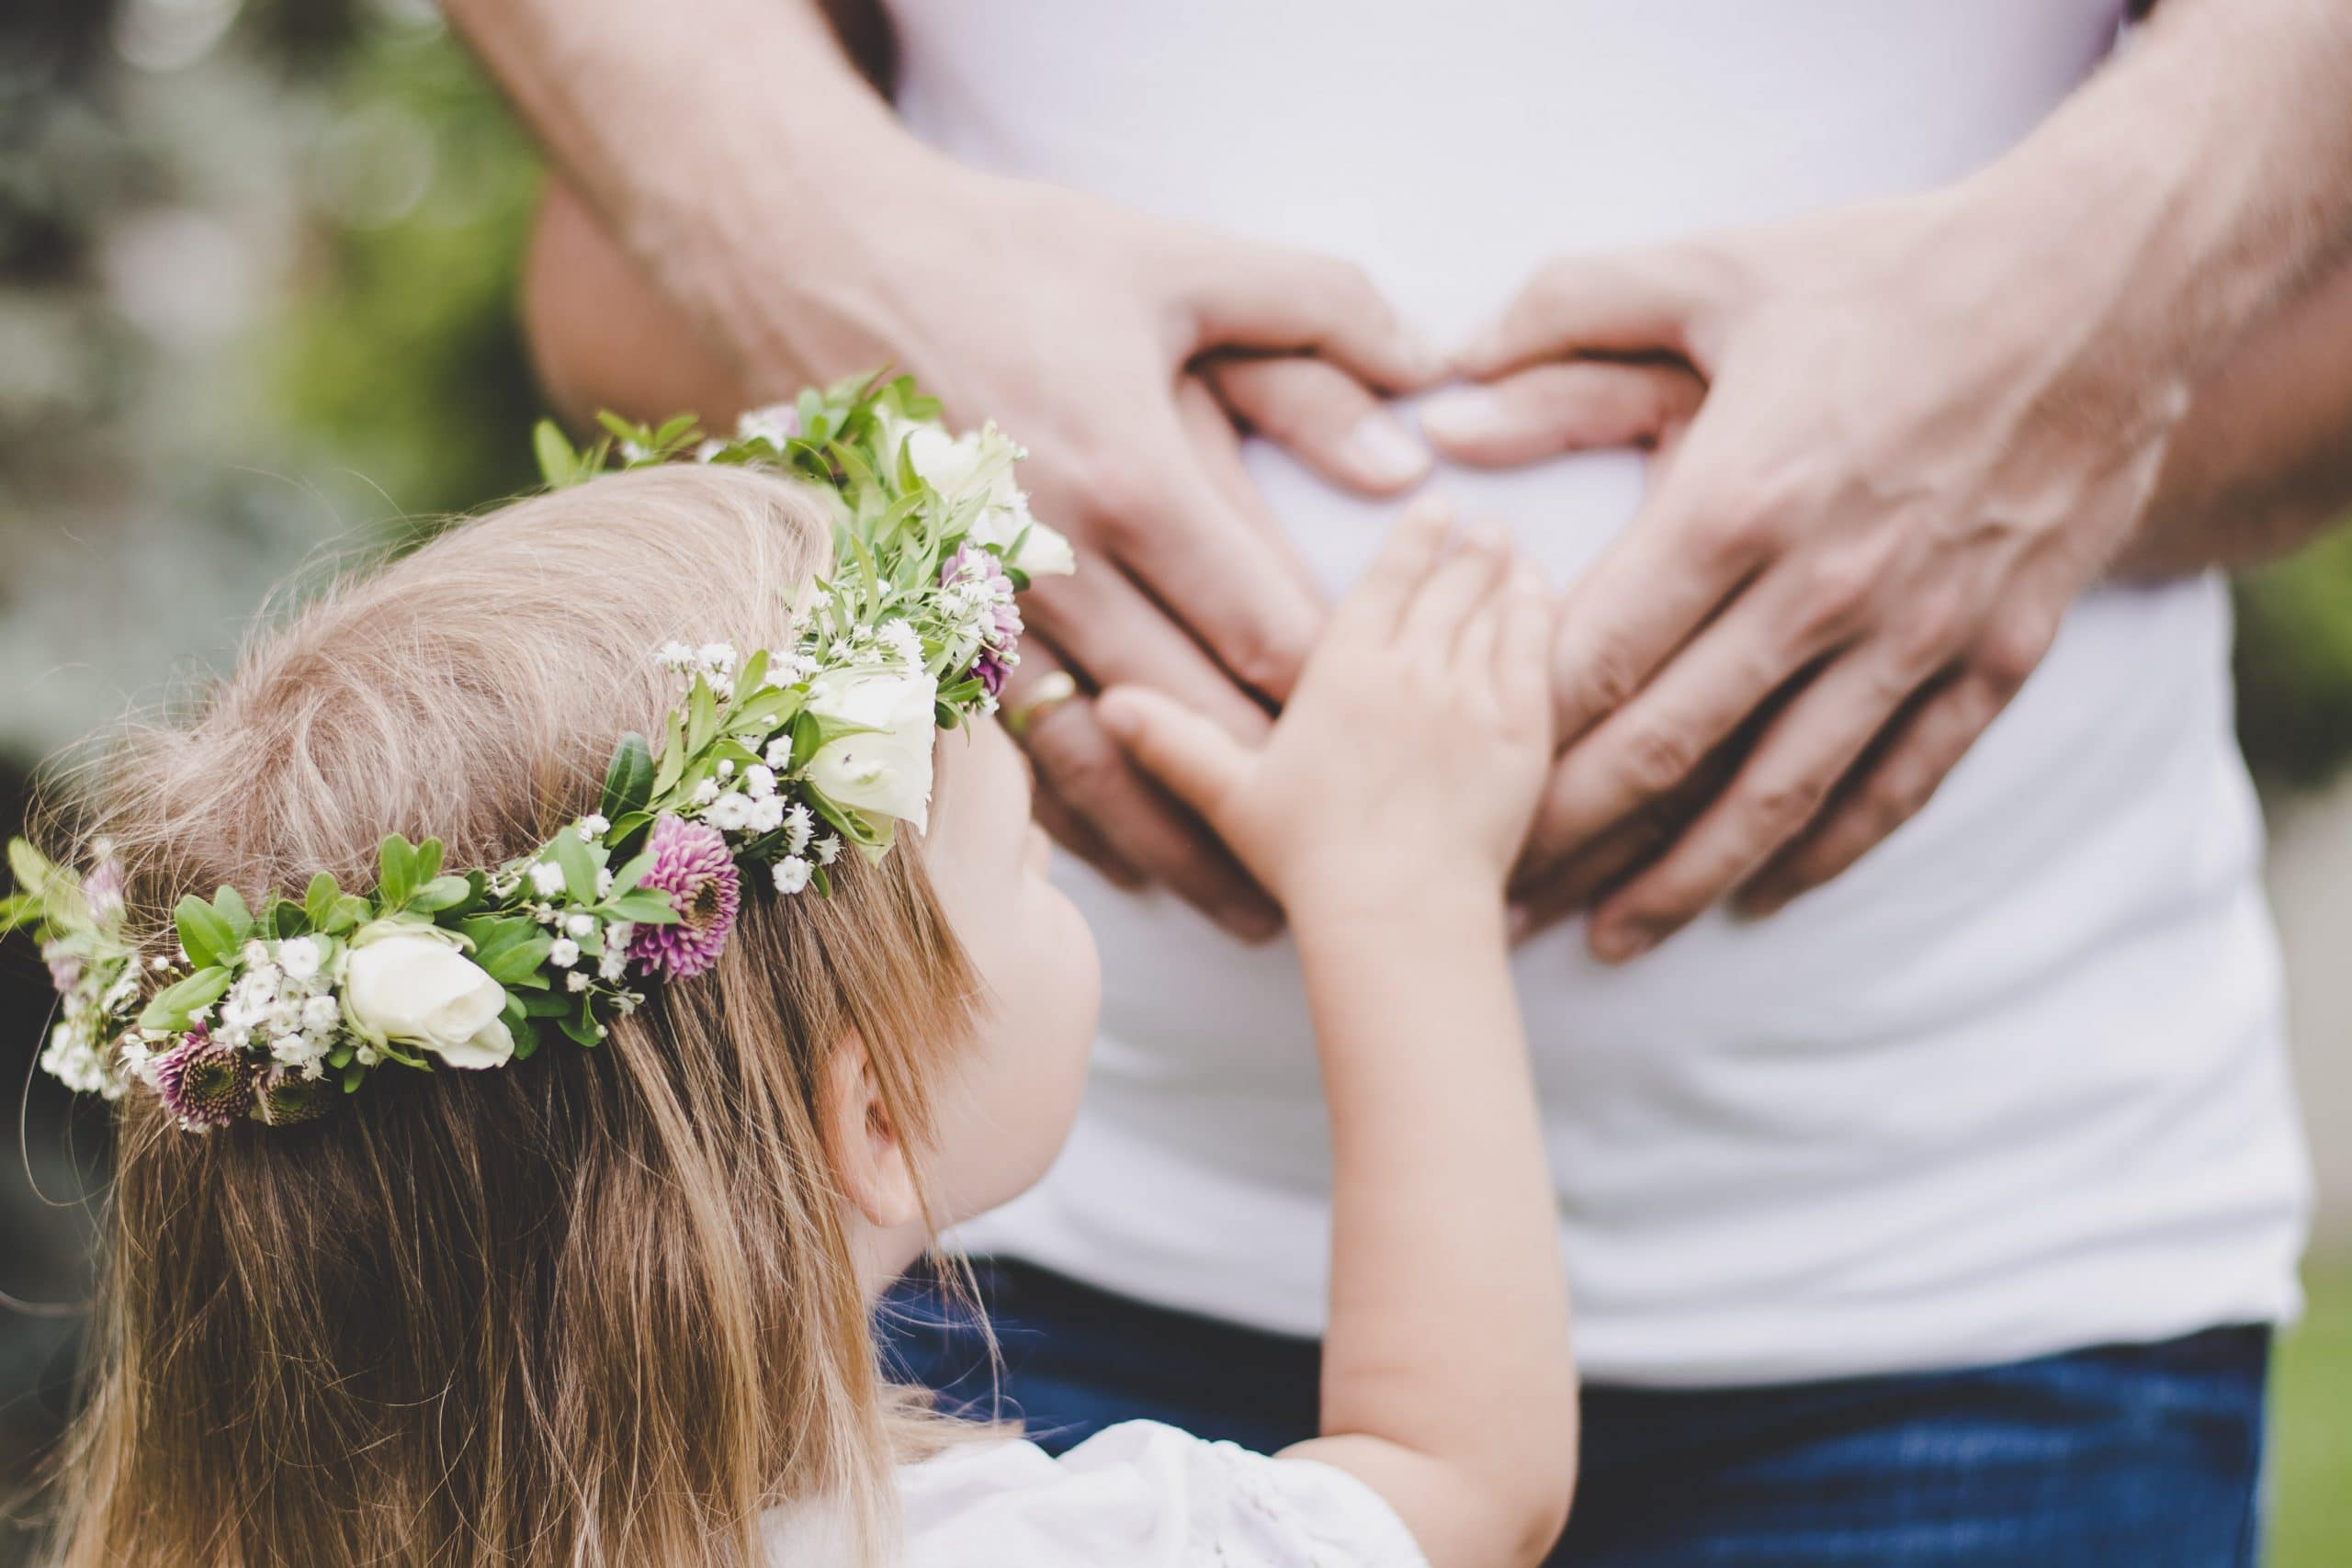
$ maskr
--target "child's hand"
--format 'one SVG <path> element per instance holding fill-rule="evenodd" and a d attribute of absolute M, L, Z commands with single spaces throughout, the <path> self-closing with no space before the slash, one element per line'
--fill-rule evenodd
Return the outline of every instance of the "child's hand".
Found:
<path fill-rule="evenodd" d="M 1162 693 L 1129 685 L 1104 694 L 1099 717 L 1170 790 L 1195 809 L 1295 917 L 1301 900 L 1411 899 L 1432 883 L 1498 896 L 1530 824 L 1553 748 L 1545 660 L 1549 613 L 1541 582 L 1530 567 L 1513 562 L 1499 532 L 1482 527 L 1449 548 L 1447 509 L 1427 502 L 1409 508 L 1374 563 L 1334 614 L 1270 740 L 1255 750 Z"/>

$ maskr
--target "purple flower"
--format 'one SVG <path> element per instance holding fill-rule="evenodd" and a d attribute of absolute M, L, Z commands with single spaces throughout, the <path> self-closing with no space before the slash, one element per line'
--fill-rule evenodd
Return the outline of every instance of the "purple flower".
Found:
<path fill-rule="evenodd" d="M 123 901 L 123 879 L 119 863 L 110 858 L 101 858 L 84 880 L 83 891 L 92 911 L 102 919 L 120 912 Z"/>
<path fill-rule="evenodd" d="M 188 1128 L 201 1130 L 229 1126 L 253 1106 L 255 1088 L 254 1068 L 236 1048 L 212 1040 L 206 1026 L 198 1023 L 153 1063 L 156 1087 L 167 1108 Z"/>
<path fill-rule="evenodd" d="M 1002 656 L 993 649 L 984 648 L 976 659 L 970 670 L 971 676 L 978 680 L 990 697 L 1000 697 L 1009 674 L 1009 668 Z"/>
<path fill-rule="evenodd" d="M 44 946 L 41 952 L 53 989 L 62 997 L 70 994 L 78 983 L 84 972 L 83 959 L 66 950 L 62 943 L 51 942 Z"/>
<path fill-rule="evenodd" d="M 722 834 L 715 828 L 666 813 L 655 822 L 647 846 L 656 859 L 639 885 L 668 893 L 682 920 L 671 925 L 639 924 L 635 927 L 628 954 L 641 974 L 673 979 L 693 976 L 711 967 L 722 951 L 740 906 L 740 876 Z"/>
<path fill-rule="evenodd" d="M 324 1115 L 335 1100 L 333 1083 L 323 1077 L 308 1079 L 290 1070 L 279 1066 L 263 1075 L 256 1085 L 256 1107 L 261 1120 L 273 1127 L 293 1125 Z"/>
<path fill-rule="evenodd" d="M 989 629 L 982 634 L 979 649 L 968 672 L 993 696 L 1000 694 L 1014 659 L 1014 649 L 1024 627 L 1012 582 L 995 552 L 963 545 L 944 563 L 940 580 L 944 586 L 966 581 L 982 583 L 994 596 Z"/>

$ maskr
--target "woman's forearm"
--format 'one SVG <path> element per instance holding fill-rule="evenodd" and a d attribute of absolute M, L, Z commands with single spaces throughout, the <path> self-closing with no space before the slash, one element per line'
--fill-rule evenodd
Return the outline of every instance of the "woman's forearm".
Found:
<path fill-rule="evenodd" d="M 1423 1541 L 1434 1562 L 1511 1562 L 1542 1555 L 1562 1521 L 1544 1513 L 1547 1501 L 1563 1500 L 1576 1450 L 1574 1379 L 1556 1215 L 1532 1089 L 1498 897 L 1449 899 L 1427 886 L 1293 915 L 1321 1050 L 1332 1126 L 1334 1205 L 1329 1314 L 1322 1371 L 1323 1437 L 1304 1452 L 1370 1438 L 1402 1450 L 1396 1471 L 1383 1477 L 1390 1495 L 1411 1495 L 1413 1464 L 1423 1460 L 1496 1482 L 1503 1490 L 1478 1521 L 1484 1539 Z M 1353 1466 L 1378 1465 L 1379 1455 L 1354 1454 Z"/>
<path fill-rule="evenodd" d="M 2263 324 L 2221 368 L 2198 388 L 2188 413 L 2175 436 L 2145 520 L 2117 563 L 2119 575 L 2157 577 L 2251 564 L 2288 553 L 2352 513 L 2352 262 L 2346 262 Z"/>

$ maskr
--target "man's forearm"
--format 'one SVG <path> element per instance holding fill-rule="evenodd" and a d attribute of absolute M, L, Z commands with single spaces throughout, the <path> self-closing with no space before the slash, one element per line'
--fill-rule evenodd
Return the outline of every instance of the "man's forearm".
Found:
<path fill-rule="evenodd" d="M 2346 261 L 2257 329 L 2217 372 L 2201 384 L 2173 441 L 2146 518 L 2117 564 L 2120 575 L 2155 577 L 2252 564 L 2288 553 L 2352 513 L 2352 261 Z"/>
<path fill-rule="evenodd" d="M 2337 0 L 2168 0 L 2136 40 L 2025 141 L 1971 182 L 1995 204 L 2020 252 L 2046 254 L 2052 275 L 2105 284 L 2098 316 L 2075 324 L 2112 343 L 2121 375 L 2160 374 L 2185 406 L 2189 389 L 2220 369 L 2251 331 L 2331 267 L 2352 243 L 2352 7 Z"/>
<path fill-rule="evenodd" d="M 447 0 L 448 12 L 553 162 L 664 294 L 699 322 L 758 320 L 751 291 L 789 286 L 793 247 L 842 243 L 847 209 L 889 179 L 893 163 L 927 157 L 841 50 L 825 17 L 810 0 L 693 0 L 650 7 L 628 0 Z M 759 277 L 724 265 L 727 257 L 763 256 Z"/>

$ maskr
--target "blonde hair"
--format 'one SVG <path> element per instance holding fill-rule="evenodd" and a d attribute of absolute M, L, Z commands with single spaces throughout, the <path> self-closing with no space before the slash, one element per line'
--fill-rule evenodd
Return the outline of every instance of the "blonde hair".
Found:
<path fill-rule="evenodd" d="M 936 1072 L 968 1032 L 975 977 L 925 875 L 920 844 L 905 842 L 878 865 L 845 864 L 831 898 L 748 896 L 727 953 L 709 975 L 663 990 L 593 1050 L 557 1040 L 527 1062 L 478 1074 L 381 1072 L 321 1122 L 186 1135 L 144 1095 L 124 1100 L 86 1404 L 62 1458 L 58 1559 L 66 1564 L 749 1563 L 759 1560 L 762 1512 L 802 1498 L 833 1499 L 869 1557 L 888 1542 L 891 1463 L 928 1440 L 908 1401 L 880 1378 L 820 1130 L 818 1086 L 831 1046 L 854 1036 L 909 1143 L 928 1143 Z M 622 730 L 653 733 L 675 689 L 648 653 L 668 638 L 783 647 L 789 593 L 831 558 L 817 502 L 788 481 L 743 469 L 682 467 L 624 473 L 502 509 L 333 592 L 254 647 L 187 722 L 133 734 L 76 818 L 122 855 L 134 923 L 160 938 L 177 894 L 229 882 L 253 899 L 324 869 L 364 886 L 381 834 L 442 837 L 452 866 L 494 865 L 592 807 L 605 761 Z"/>

